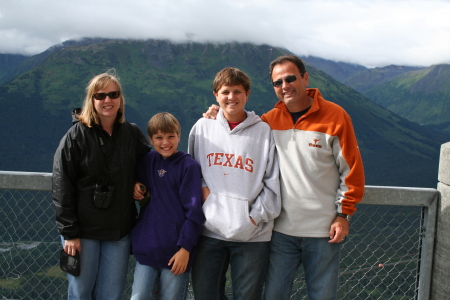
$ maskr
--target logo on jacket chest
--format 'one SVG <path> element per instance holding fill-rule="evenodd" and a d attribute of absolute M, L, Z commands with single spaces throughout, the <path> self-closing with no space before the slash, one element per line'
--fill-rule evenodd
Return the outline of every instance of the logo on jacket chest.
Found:
<path fill-rule="evenodd" d="M 313 143 L 309 143 L 310 148 L 311 147 L 322 148 L 322 145 L 321 145 L 317 143 L 321 140 L 319 139 L 312 139 L 313 141 Z"/>
<path fill-rule="evenodd" d="M 159 170 L 158 171 L 158 175 L 159 177 L 163 177 L 164 175 L 167 171 L 163 169 Z"/>
<path fill-rule="evenodd" d="M 240 155 L 231 154 L 225 153 L 211 153 L 207 155 L 209 167 L 216 166 L 220 166 L 233 168 L 242 169 L 249 172 L 253 172 L 253 167 L 254 161 L 250 158 L 246 158 Z"/>

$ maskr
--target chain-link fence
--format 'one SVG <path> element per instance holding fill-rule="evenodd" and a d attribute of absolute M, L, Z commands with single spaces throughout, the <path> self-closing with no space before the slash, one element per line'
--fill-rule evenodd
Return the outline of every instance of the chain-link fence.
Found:
<path fill-rule="evenodd" d="M 407 189 L 393 188 L 387 191 L 381 188 L 383 194 L 367 193 L 358 211 L 351 223 L 351 233 L 342 245 L 338 299 L 428 299 L 427 280 L 430 276 L 435 214 L 436 191 L 432 189 Z M 55 227 L 54 210 L 49 189 L 40 191 L 12 189 L 20 184 L 20 180 L 28 178 L 19 176 L 13 185 L 5 184 L 0 171 L 0 299 L 67 299 L 67 284 L 66 275 L 59 269 L 59 252 L 61 248 L 61 241 Z M 306 299 L 306 290 L 302 268 L 300 268 L 292 294 L 292 299 Z M 124 300 L 130 298 L 135 260 L 130 256 L 128 279 Z M 228 276 L 226 292 L 228 298 L 232 299 L 231 283 Z M 187 299 L 193 299 L 191 289 Z M 368 186 L 367 191 L 375 190 Z M 433 206 L 430 210 L 430 202 Z"/>

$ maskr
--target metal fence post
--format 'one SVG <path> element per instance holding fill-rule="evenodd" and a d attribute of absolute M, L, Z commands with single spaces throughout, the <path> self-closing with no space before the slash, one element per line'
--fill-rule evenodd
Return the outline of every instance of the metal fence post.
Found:
<path fill-rule="evenodd" d="M 441 197 L 438 209 L 437 229 L 437 233 L 435 241 L 435 247 L 433 271 L 431 289 L 431 299 L 438 300 L 445 299 L 449 299 L 450 291 L 450 285 L 447 283 L 450 276 L 450 250 L 450 233 L 449 235 L 450 227 L 450 142 L 442 145 L 441 149 L 439 169 L 438 179 L 439 181 L 437 189 L 440 191 Z"/>

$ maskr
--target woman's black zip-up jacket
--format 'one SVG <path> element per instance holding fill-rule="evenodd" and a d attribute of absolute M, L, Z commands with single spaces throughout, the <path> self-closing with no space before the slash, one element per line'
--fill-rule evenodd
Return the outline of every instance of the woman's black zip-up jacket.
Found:
<path fill-rule="evenodd" d="M 56 221 L 59 232 L 65 239 L 79 238 L 117 241 L 129 233 L 134 225 L 137 213 L 133 195 L 133 188 L 136 181 L 135 170 L 137 160 L 151 149 L 145 137 L 137 126 L 126 121 L 121 124 L 116 121 L 112 137 L 97 124 L 90 128 L 75 120 L 73 125 L 62 139 L 55 153 L 53 167 L 53 183 L 52 187 L 53 201 L 56 207 Z M 94 191 L 97 183 L 106 184 L 113 187 L 112 201 L 108 208 L 97 208 L 94 204 Z"/>

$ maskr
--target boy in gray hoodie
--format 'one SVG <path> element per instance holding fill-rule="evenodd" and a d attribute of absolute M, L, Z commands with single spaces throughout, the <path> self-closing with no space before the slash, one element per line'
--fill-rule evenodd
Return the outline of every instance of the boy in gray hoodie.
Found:
<path fill-rule="evenodd" d="M 254 113 L 246 111 L 245 107 L 250 91 L 250 79 L 245 73 L 235 68 L 225 68 L 216 75 L 213 85 L 214 94 L 220 106 L 217 121 L 203 118 L 194 125 L 189 136 L 189 152 L 201 165 L 203 177 L 203 209 L 206 219 L 198 246 L 199 250 L 192 271 L 194 295 L 196 300 L 222 299 L 225 287 L 225 274 L 230 263 L 233 292 L 233 299 L 261 299 L 274 220 L 279 215 L 281 206 L 279 179 L 279 169 L 274 140 L 269 126 Z"/>

